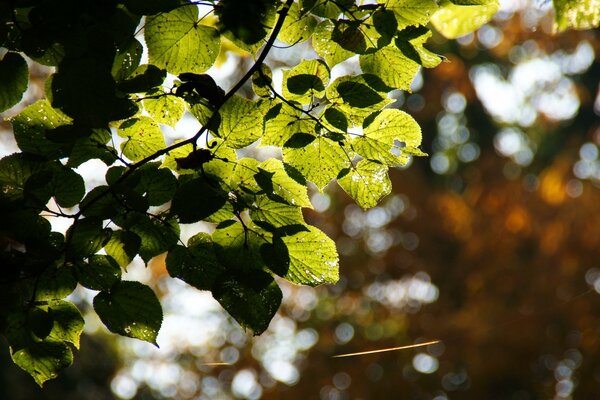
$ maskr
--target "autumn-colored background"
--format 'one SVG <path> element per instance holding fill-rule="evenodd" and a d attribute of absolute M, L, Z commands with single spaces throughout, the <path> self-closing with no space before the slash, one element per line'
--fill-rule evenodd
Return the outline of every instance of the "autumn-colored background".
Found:
<path fill-rule="evenodd" d="M 176 293 L 185 289 L 162 282 L 164 268 L 159 258 L 141 273 L 163 296 L 167 311 L 176 316 L 165 329 L 168 344 L 156 352 L 130 339 L 116 339 L 92 324 L 72 367 L 40 391 L 28 376 L 11 364 L 5 345 L 0 356 L 0 399 L 221 398 L 308 399 L 591 399 L 600 396 L 600 94 L 599 31 L 570 31 L 552 36 L 548 5 L 514 1 L 476 34 L 450 42 L 434 35 L 428 48 L 445 56 L 449 62 L 422 73 L 413 86 L 413 93 L 399 94 L 395 105 L 414 115 L 422 127 L 426 157 L 415 159 L 409 168 L 392 173 L 394 193 L 374 209 L 362 211 L 336 186 L 312 197 L 320 213 L 310 212 L 306 217 L 336 240 L 341 256 L 341 280 L 336 286 L 315 289 L 285 286 L 283 307 L 267 332 L 260 338 L 248 338 L 223 312 L 207 306 L 189 316 L 177 306 Z M 437 340 L 442 342 L 419 348 L 345 358 L 331 358 L 335 355 Z M 79 303 L 84 310 L 90 303 L 82 294 Z M 204 296 L 187 301 L 211 301 Z M 231 365 L 206 365 L 215 361 Z"/>

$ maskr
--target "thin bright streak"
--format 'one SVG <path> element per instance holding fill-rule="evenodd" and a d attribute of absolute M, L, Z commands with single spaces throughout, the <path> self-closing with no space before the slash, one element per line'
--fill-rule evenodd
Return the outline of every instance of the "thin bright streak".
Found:
<path fill-rule="evenodd" d="M 386 352 L 400 350 L 415 348 L 439 343 L 442 341 L 440 340 L 431 341 L 422 343 L 397 347 L 381 349 L 361 352 L 343 354 L 339 355 L 332 356 L 332 358 L 338 358 L 355 356 Z"/>
<path fill-rule="evenodd" d="M 234 364 L 222 362 L 213 362 L 211 363 L 204 363 L 199 365 L 204 366 L 229 366 Z"/>

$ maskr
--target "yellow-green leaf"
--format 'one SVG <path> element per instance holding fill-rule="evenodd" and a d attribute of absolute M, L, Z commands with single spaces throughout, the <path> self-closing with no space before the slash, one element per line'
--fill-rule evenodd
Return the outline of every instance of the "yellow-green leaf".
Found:
<path fill-rule="evenodd" d="M 202 73 L 209 69 L 215 61 L 220 51 L 220 37 L 218 32 L 215 28 L 199 24 L 198 17 L 198 8 L 196 4 L 180 7 L 169 12 L 147 17 L 144 30 L 150 63 L 164 69 L 173 74 L 178 74 L 184 72 Z"/>
<path fill-rule="evenodd" d="M 457 5 L 447 1 L 441 2 L 441 8 L 431 17 L 431 22 L 437 31 L 447 38 L 452 39 L 471 33 L 479 28 L 489 21 L 498 10 L 499 6 L 498 0 L 490 0 L 486 5 Z"/>
<path fill-rule="evenodd" d="M 597 28 L 600 24 L 600 0 L 553 0 L 555 12 L 555 18 L 554 29 L 559 32 L 569 28 L 578 29 L 590 29 Z"/>
<path fill-rule="evenodd" d="M 154 122 L 151 118 L 142 116 L 142 117 L 130 119 L 121 124 L 118 130 L 118 135 L 128 139 L 121 144 L 121 150 L 126 157 L 135 162 L 140 161 L 156 152 L 165 148 L 165 143 L 162 131 L 156 122 Z"/>
<path fill-rule="evenodd" d="M 339 278 L 339 259 L 334 242 L 321 231 L 314 227 L 308 226 L 308 231 L 302 231 L 290 236 L 284 236 L 281 238 L 288 250 L 290 262 L 288 272 L 284 277 L 291 282 L 313 286 L 326 283 L 335 284 Z"/>
<path fill-rule="evenodd" d="M 357 203 L 362 209 L 367 209 L 376 206 L 380 200 L 391 192 L 392 185 L 388 175 L 388 166 L 366 160 L 362 160 L 343 177 L 338 178 L 338 183 Z"/>

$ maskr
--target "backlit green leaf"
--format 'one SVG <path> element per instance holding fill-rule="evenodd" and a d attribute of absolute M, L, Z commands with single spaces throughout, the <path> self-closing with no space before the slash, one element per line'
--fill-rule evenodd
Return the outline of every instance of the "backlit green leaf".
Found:
<path fill-rule="evenodd" d="M 258 196 L 254 205 L 250 212 L 251 218 L 255 221 L 263 221 L 275 227 L 279 227 L 298 224 L 304 224 L 304 219 L 302 213 L 301 208 L 294 206 L 284 204 L 270 200 L 267 196 L 261 195 L 263 196 Z"/>
<path fill-rule="evenodd" d="M 282 162 L 275 159 L 269 159 L 260 164 L 259 171 L 255 176 L 255 180 L 269 198 L 273 200 L 285 203 L 299 207 L 313 208 L 308 196 L 306 186 L 291 178 L 286 171 Z"/>
<path fill-rule="evenodd" d="M 142 101 L 144 108 L 157 123 L 173 126 L 182 118 L 185 111 L 185 102 L 179 97 L 166 95 L 156 98 L 147 98 Z"/>
<path fill-rule="evenodd" d="M 98 293 L 93 302 L 94 309 L 102 321 L 111 332 L 124 336 L 140 339 L 156 345 L 156 340 L 163 318 L 162 308 L 155 294 L 151 288 L 139 282 L 131 281 L 121 281 L 109 290 Z"/>
<path fill-rule="evenodd" d="M 195 4 L 190 6 L 179 7 L 167 13 L 162 13 L 155 16 L 147 17 L 145 28 L 145 36 L 150 63 L 164 69 L 173 74 L 178 74 L 184 72 L 202 73 L 211 67 L 215 61 L 220 51 L 220 40 L 218 32 L 215 28 L 198 24 L 198 8 Z"/>
<path fill-rule="evenodd" d="M 404 165 L 407 161 L 408 154 L 412 154 L 410 150 L 418 147 L 421 142 L 421 131 L 419 126 L 415 120 L 409 115 L 401 110 L 393 109 L 385 109 L 375 117 L 373 121 L 363 129 L 363 136 L 357 136 L 352 142 L 353 147 L 356 152 L 365 158 L 383 163 L 390 166 Z M 409 150 L 407 154 L 403 149 Z"/>
<path fill-rule="evenodd" d="M 271 320 L 280 306 L 282 294 L 277 284 L 269 274 L 261 271 L 256 271 L 248 275 L 227 275 L 217 282 L 212 291 L 214 297 L 221 305 L 224 309 L 228 311 L 237 322 L 243 327 L 251 330 L 254 335 L 259 335 L 266 330 Z"/>
<path fill-rule="evenodd" d="M 84 320 L 79 310 L 73 303 L 62 300 L 55 300 L 50 302 L 47 307 L 50 314 L 53 320 L 53 325 L 47 339 L 70 343 L 77 348 L 79 348 L 80 338 L 84 325 Z"/>
<path fill-rule="evenodd" d="M 387 93 L 382 92 L 372 87 L 381 82 L 373 75 L 359 75 L 357 76 L 343 76 L 335 80 L 326 90 L 326 95 L 334 107 L 346 114 L 350 122 L 357 125 L 361 124 L 364 119 L 373 112 L 379 110 L 393 100 L 387 98 Z"/>
<path fill-rule="evenodd" d="M 360 57 L 360 65 L 363 72 L 370 74 L 376 75 L 387 85 L 397 89 L 410 90 L 410 86 L 415 76 L 419 70 L 419 65 L 414 61 L 407 57 L 394 44 L 390 44 L 374 53 L 362 55 Z"/>
<path fill-rule="evenodd" d="M 303 284 L 314 286 L 321 284 L 328 283 L 333 284 L 337 282 L 339 278 L 339 273 L 338 256 L 334 242 L 322 232 L 314 227 L 308 225 L 308 231 L 302 231 L 290 236 L 285 236 L 281 238 L 288 249 L 290 261 L 289 270 L 285 276 L 286 279 L 294 283 Z"/>
<path fill-rule="evenodd" d="M 224 104 L 219 111 L 221 118 L 221 122 L 218 130 L 217 135 L 224 140 L 225 145 L 234 148 L 241 148 L 249 145 L 259 139 L 263 131 L 262 125 L 263 121 L 263 116 L 260 111 L 257 103 L 243 98 L 237 95 L 235 95 Z"/>
<path fill-rule="evenodd" d="M 165 144 L 164 138 L 160 127 L 151 118 L 142 116 L 143 117 L 135 118 L 126 121 L 119 127 L 118 134 L 122 137 L 127 138 L 127 140 L 121 144 L 121 150 L 126 157 L 135 162 L 140 161 L 145 158 L 164 148 Z"/>
<path fill-rule="evenodd" d="M 318 25 L 317 26 L 312 37 L 312 42 L 315 52 L 326 61 L 327 65 L 331 68 L 337 64 L 353 56 L 353 52 L 345 49 L 331 38 L 335 29 L 334 23 L 329 20 L 325 20 Z"/>
<path fill-rule="evenodd" d="M 600 0 L 553 0 L 555 12 L 555 20 L 554 29 L 559 32 L 569 28 L 580 29 L 591 29 L 600 26 Z"/>
<path fill-rule="evenodd" d="M 362 160 L 358 162 L 357 166 L 348 171 L 344 176 L 338 178 L 338 183 L 363 209 L 367 209 L 376 206 L 380 200 L 391 192 L 392 185 L 388 175 L 388 166 L 366 160 Z"/>
<path fill-rule="evenodd" d="M 498 10 L 499 5 L 498 0 L 490 0 L 486 5 L 468 5 L 464 6 L 454 4 L 448 1 L 442 2 L 439 10 L 431 17 L 431 22 L 437 31 L 447 38 L 451 39 L 459 37 L 475 31 L 489 21 Z"/>
<path fill-rule="evenodd" d="M 71 365 L 73 361 L 73 355 L 71 349 L 63 342 L 47 341 L 32 343 L 29 347 L 18 350 L 12 354 L 12 358 L 15 363 L 33 377 L 37 384 L 41 386 L 46 381 L 57 377 L 59 371 Z"/>
<path fill-rule="evenodd" d="M 288 141 L 283 149 L 283 158 L 285 162 L 293 166 L 301 172 L 306 179 L 316 184 L 321 191 L 330 181 L 336 177 L 341 170 L 349 166 L 350 161 L 341 144 L 321 135 L 316 136 L 300 133 L 297 134 Z M 310 138 L 310 143 L 300 143 L 300 137 Z"/>
<path fill-rule="evenodd" d="M 306 41 L 311 35 L 317 24 L 316 18 L 308 13 L 303 13 L 298 3 L 292 3 L 280 33 L 278 39 L 287 44 L 294 44 Z"/>
<path fill-rule="evenodd" d="M 219 261 L 230 269 L 241 271 L 248 271 L 259 270 L 263 268 L 264 262 L 260 253 L 260 246 L 267 242 L 266 233 L 256 226 L 248 226 L 244 227 L 240 222 L 227 221 L 218 225 L 212 236 L 215 247 L 216 254 Z"/>
<path fill-rule="evenodd" d="M 134 220 L 129 228 L 129 230 L 139 236 L 141 240 L 139 254 L 146 263 L 152 258 L 168 250 L 177 243 L 179 236 L 179 225 L 172 219 L 163 219 L 144 217 Z"/>
<path fill-rule="evenodd" d="M 107 254 L 113 258 L 118 263 L 120 267 L 125 268 L 129 265 L 139 250 L 141 245 L 141 238 L 132 232 L 121 230 L 113 231 L 110 239 L 107 243 L 104 248 Z"/>
<path fill-rule="evenodd" d="M 393 11 L 396 17 L 398 24 L 398 29 L 402 29 L 408 26 L 419 25 L 424 25 L 428 23 L 431 17 L 438 8 L 436 1 L 432 0 L 387 0 L 385 3 L 385 8 Z"/>
<path fill-rule="evenodd" d="M 43 156 L 50 158 L 58 158 L 65 152 L 63 144 L 50 141 L 46 136 L 47 131 L 61 126 L 70 124 L 73 120 L 60 111 L 53 108 L 47 100 L 38 100 L 37 102 L 25 108 L 20 114 L 13 118 L 12 123 L 17 144 L 22 151 Z"/>
<path fill-rule="evenodd" d="M 264 133 L 260 143 L 261 146 L 273 146 L 282 147 L 295 133 L 302 132 L 314 132 L 316 123 L 300 111 L 282 102 L 274 101 L 272 106 L 265 117 L 265 126 Z"/>
<path fill-rule="evenodd" d="M 326 88 L 329 83 L 329 70 L 326 64 L 319 60 L 305 60 L 290 70 L 284 71 L 283 76 L 283 95 L 286 99 L 295 101 L 301 104 L 310 104 L 313 98 L 323 97 Z"/>

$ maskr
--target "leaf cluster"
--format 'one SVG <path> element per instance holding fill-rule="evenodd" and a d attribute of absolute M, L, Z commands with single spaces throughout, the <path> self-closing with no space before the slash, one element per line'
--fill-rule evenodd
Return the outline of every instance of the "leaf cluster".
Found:
<path fill-rule="evenodd" d="M 72 362 L 72 347 L 77 347 L 84 322 L 77 308 L 65 298 L 79 285 L 97 292 L 92 305 L 110 332 L 155 343 L 163 314 L 155 292 L 143 283 L 122 280 L 122 272 L 137 255 L 145 262 L 165 252 L 168 274 L 202 290 L 208 290 L 241 325 L 258 335 L 264 331 L 277 310 L 283 296 L 275 278 L 310 286 L 338 281 L 338 257 L 334 242 L 303 218 L 302 208 L 312 208 L 307 189 L 310 181 L 321 191 L 334 180 L 363 208 L 370 208 L 391 191 L 388 168 L 406 165 L 411 156 L 420 156 L 421 130 L 411 116 L 390 106 L 389 91 L 407 90 L 420 67 L 433 68 L 445 59 L 423 47 L 430 36 L 429 22 L 445 36 L 454 37 L 470 32 L 489 20 L 498 7 L 497 0 L 437 2 L 433 0 L 387 0 L 374 5 L 347 0 L 293 0 L 207 1 L 201 6 L 209 7 L 215 18 L 200 14 L 198 3 L 184 0 L 43 1 L 7 1 L 0 4 L 0 45 L 9 51 L 0 62 L 0 111 L 17 104 L 28 86 L 28 68 L 24 57 L 56 69 L 45 84 L 45 97 L 24 109 L 11 120 L 19 152 L 0 159 L 0 191 L 3 274 L 0 281 L 0 332 L 8 341 L 14 362 L 31 374 L 40 385 Z M 232 89 L 224 91 L 207 72 L 216 63 L 225 43 L 255 58 L 255 62 Z M 276 40 L 292 46 L 310 39 L 317 56 L 283 71 L 282 82 L 274 82 L 272 70 L 264 61 Z M 202 125 L 194 136 L 169 144 L 163 133 L 164 126 L 174 127 L 187 111 Z M 106 164 L 105 184 L 88 189 L 76 167 L 93 159 Z M 255 144 L 280 148 L 282 159 L 259 160 L 240 156 L 240 150 Z M 331 78 L 331 68 L 357 54 L 362 73 Z M 52 231 L 46 216 L 69 218 L 73 222 L 65 235 Z M 180 237 L 180 224 L 196 224 L 197 234 L 184 243 Z M 141 30 L 148 53 L 148 64 L 142 64 Z M 252 84 L 253 97 L 241 97 L 239 89 Z"/>

